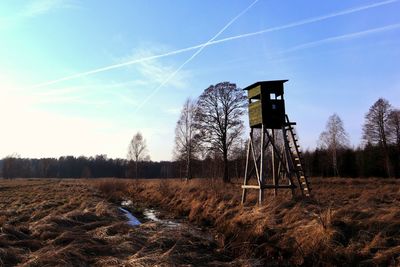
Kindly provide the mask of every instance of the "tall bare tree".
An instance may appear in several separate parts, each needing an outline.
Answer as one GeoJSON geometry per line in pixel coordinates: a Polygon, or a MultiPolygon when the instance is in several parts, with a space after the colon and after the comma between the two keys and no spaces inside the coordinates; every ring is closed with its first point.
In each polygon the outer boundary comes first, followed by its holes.
{"type": "Polygon", "coordinates": [[[192,162],[196,155],[199,149],[200,145],[200,136],[199,131],[196,127],[195,120],[197,106],[195,100],[187,99],[184,104],[178,121],[177,122],[175,132],[175,145],[174,154],[177,159],[182,160],[186,162],[186,179],[192,179],[192,162]]]}
{"type": "Polygon", "coordinates": [[[138,162],[141,161],[150,160],[148,153],[146,142],[146,140],[145,140],[140,132],[137,132],[133,137],[129,145],[128,150],[127,159],[130,161],[134,161],[135,163],[135,178],[138,178],[138,162]]]}
{"type": "Polygon", "coordinates": [[[396,144],[397,148],[399,151],[400,153],[400,110],[398,109],[393,109],[389,115],[388,122],[389,129],[390,133],[391,141],[396,144]]]}
{"type": "Polygon", "coordinates": [[[331,155],[332,159],[332,165],[334,176],[339,176],[338,163],[337,165],[338,150],[347,147],[349,144],[349,140],[347,132],[345,131],[343,122],[339,116],[335,113],[329,117],[324,131],[320,134],[319,141],[319,146],[324,149],[327,149],[331,155]]]}
{"type": "Polygon", "coordinates": [[[392,107],[386,99],[380,98],[371,106],[368,112],[365,116],[365,122],[363,126],[363,139],[368,142],[372,144],[377,144],[381,147],[384,154],[385,160],[385,166],[387,174],[390,178],[392,176],[389,156],[388,143],[389,133],[390,131],[388,121],[389,115],[392,111],[392,107]]]}
{"type": "Polygon", "coordinates": [[[196,118],[197,126],[200,130],[206,145],[210,148],[216,149],[218,151],[222,154],[223,162],[223,181],[229,183],[230,179],[228,172],[228,155],[235,142],[238,142],[243,132],[243,122],[241,118],[245,111],[244,108],[246,104],[244,92],[234,84],[229,82],[223,82],[208,87],[200,96],[198,100],[198,110],[196,118]]]}

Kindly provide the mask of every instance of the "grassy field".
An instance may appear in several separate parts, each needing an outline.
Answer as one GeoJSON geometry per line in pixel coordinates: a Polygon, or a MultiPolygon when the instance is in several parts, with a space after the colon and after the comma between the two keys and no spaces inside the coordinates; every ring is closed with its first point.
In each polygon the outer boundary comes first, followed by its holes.
{"type": "Polygon", "coordinates": [[[292,199],[288,192],[281,192],[275,198],[269,193],[262,207],[255,206],[256,194],[250,194],[248,204],[240,205],[241,190],[239,182],[225,185],[217,181],[196,179],[188,182],[177,180],[125,180],[109,179],[87,180],[60,180],[16,179],[0,181],[0,266],[86,265],[107,266],[160,266],[183,265],[217,266],[300,265],[351,266],[355,265],[372,266],[399,266],[400,259],[400,181],[383,179],[313,179],[313,199],[308,200],[299,198],[292,199]],[[118,209],[122,200],[131,200],[133,204],[129,208],[143,223],[137,227],[129,226],[123,213],[118,209]],[[142,214],[149,208],[155,208],[160,221],[149,220],[142,214]],[[172,226],[161,222],[169,220],[180,223],[172,226]]]}
{"type": "MultiPolygon", "coordinates": [[[[98,266],[162,266],[181,265],[197,262],[207,265],[241,265],[240,261],[232,259],[218,249],[218,244],[210,237],[210,233],[184,223],[174,226],[168,226],[149,220],[137,227],[132,227],[127,224],[125,216],[119,210],[117,204],[106,200],[100,193],[95,182],[84,180],[29,180],[18,179],[14,180],[0,180],[0,266],[85,266],[89,265],[98,266]]],[[[122,192],[123,187],[119,184],[118,190],[122,192]]],[[[142,222],[145,218],[139,218],[142,222]]]]}
{"type": "Polygon", "coordinates": [[[128,198],[133,200],[138,208],[151,205],[168,211],[169,216],[185,217],[193,223],[214,229],[221,235],[219,242],[221,248],[233,258],[250,259],[258,259],[259,265],[299,265],[352,266],[356,265],[369,266],[400,266],[400,181],[385,179],[312,179],[313,198],[309,200],[298,198],[293,199],[287,191],[279,192],[278,197],[273,197],[271,191],[267,196],[264,205],[260,207],[255,205],[256,197],[255,192],[249,196],[249,202],[244,207],[240,203],[241,191],[239,182],[227,185],[209,180],[195,180],[184,182],[177,180],[155,181],[133,181],[122,190],[113,190],[111,185],[117,181],[104,181],[99,184],[110,199],[128,198]]]}

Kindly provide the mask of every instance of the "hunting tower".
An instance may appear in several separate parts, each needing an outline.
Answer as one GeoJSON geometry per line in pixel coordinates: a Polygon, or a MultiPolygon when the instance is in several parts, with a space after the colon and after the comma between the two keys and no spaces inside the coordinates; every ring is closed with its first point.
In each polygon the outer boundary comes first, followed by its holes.
{"type": "Polygon", "coordinates": [[[250,129],[250,135],[247,148],[247,153],[242,200],[243,204],[246,199],[246,194],[248,189],[259,189],[259,204],[263,199],[263,193],[265,189],[274,189],[274,195],[276,195],[278,189],[291,189],[292,194],[295,194],[295,189],[299,186],[301,193],[305,196],[310,196],[310,189],[308,179],[305,174],[303,161],[300,149],[294,128],[295,122],[290,122],[288,117],[285,112],[284,92],[283,87],[288,80],[274,80],[257,82],[245,88],[248,93],[248,98],[249,104],[248,109],[250,129]],[[253,174],[257,179],[257,184],[249,184],[249,181],[253,174]],[[254,134],[256,129],[261,129],[259,138],[255,138],[254,134]],[[265,153],[270,150],[271,155],[268,160],[265,153]],[[272,176],[269,180],[266,176],[272,176]]]}

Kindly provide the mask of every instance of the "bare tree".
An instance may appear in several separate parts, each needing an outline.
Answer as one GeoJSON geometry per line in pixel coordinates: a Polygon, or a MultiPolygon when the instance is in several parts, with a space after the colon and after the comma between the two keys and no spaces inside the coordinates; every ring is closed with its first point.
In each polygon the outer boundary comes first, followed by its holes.
{"type": "Polygon", "coordinates": [[[199,131],[196,127],[195,122],[196,111],[197,107],[196,102],[191,100],[192,99],[187,99],[184,104],[183,108],[182,108],[179,120],[177,122],[175,132],[175,145],[174,154],[177,159],[182,160],[186,162],[186,179],[192,179],[192,162],[195,156],[199,149],[200,145],[200,138],[199,131]]]}
{"type": "Polygon", "coordinates": [[[393,109],[389,115],[388,122],[388,124],[390,133],[389,134],[391,138],[391,142],[395,143],[397,147],[397,148],[400,152],[400,110],[398,109],[394,109],[394,111],[393,109]]]}
{"type": "Polygon", "coordinates": [[[348,135],[344,128],[343,122],[339,116],[335,113],[329,117],[326,126],[325,130],[320,135],[319,139],[320,147],[328,150],[331,155],[332,159],[332,165],[334,176],[339,176],[339,172],[337,164],[338,150],[347,147],[349,144],[349,140],[348,135]]]}
{"type": "Polygon", "coordinates": [[[373,144],[377,144],[382,147],[385,159],[385,165],[387,174],[390,178],[392,176],[389,155],[388,144],[389,132],[390,132],[388,123],[389,115],[392,111],[392,108],[390,104],[386,99],[380,98],[370,107],[369,112],[365,116],[365,122],[363,128],[363,139],[369,143],[373,144]]]}
{"type": "Polygon", "coordinates": [[[198,110],[196,118],[197,122],[197,126],[200,130],[206,145],[210,148],[214,148],[222,154],[223,162],[223,182],[229,182],[230,178],[228,172],[228,155],[235,142],[238,142],[243,132],[243,122],[241,118],[245,111],[244,108],[246,106],[244,92],[233,83],[223,82],[208,87],[200,96],[198,100],[198,110]]]}
{"type": "Polygon", "coordinates": [[[127,159],[130,161],[134,161],[135,163],[135,177],[138,178],[138,162],[141,161],[146,161],[150,160],[147,149],[146,140],[145,140],[140,132],[137,132],[133,137],[129,145],[128,150],[127,159]]]}

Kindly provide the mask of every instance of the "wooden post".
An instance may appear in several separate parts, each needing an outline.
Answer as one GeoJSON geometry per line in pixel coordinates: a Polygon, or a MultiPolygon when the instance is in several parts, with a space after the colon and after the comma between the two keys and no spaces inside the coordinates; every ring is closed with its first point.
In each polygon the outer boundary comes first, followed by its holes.
{"type": "Polygon", "coordinates": [[[255,172],[257,177],[258,183],[260,180],[259,173],[257,164],[257,160],[256,158],[254,146],[252,137],[250,140],[251,150],[253,158],[254,165],[255,169],[255,172]]]}
{"type": "Polygon", "coordinates": [[[259,194],[259,205],[261,205],[263,200],[263,195],[264,177],[263,173],[264,157],[264,148],[265,130],[264,125],[262,125],[261,130],[261,138],[260,163],[260,168],[259,183],[260,187],[259,194]]]}
{"type": "MultiPolygon", "coordinates": [[[[271,154],[272,162],[272,177],[274,188],[274,196],[278,195],[277,194],[276,174],[275,171],[275,150],[273,146],[271,154]]],[[[275,136],[274,129],[272,129],[271,132],[272,132],[271,136],[272,140],[271,139],[271,144],[275,145],[275,136]]]]}
{"type": "MultiPolygon", "coordinates": [[[[253,136],[253,128],[251,128],[249,138],[247,149],[246,163],[245,168],[244,185],[247,185],[248,179],[248,168],[250,157],[250,149],[251,143],[253,136]]],[[[242,199],[242,204],[244,203],[246,199],[246,195],[247,193],[246,188],[243,188],[242,199]]]]}

